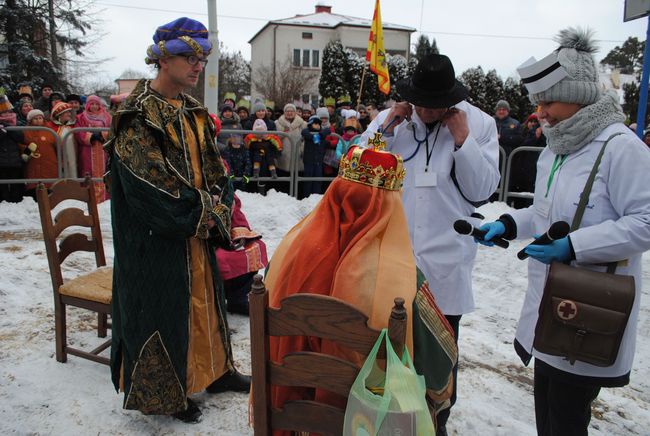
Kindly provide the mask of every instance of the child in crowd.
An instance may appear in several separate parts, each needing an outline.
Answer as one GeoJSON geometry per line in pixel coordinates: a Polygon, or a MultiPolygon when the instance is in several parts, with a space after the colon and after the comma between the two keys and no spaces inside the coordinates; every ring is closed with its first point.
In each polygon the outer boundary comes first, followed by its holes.
{"type": "MultiPolygon", "coordinates": [[[[264,120],[259,118],[253,122],[252,130],[259,133],[249,133],[244,139],[244,144],[250,151],[253,164],[253,177],[268,177],[277,178],[276,165],[276,160],[284,145],[277,135],[265,133],[268,129],[264,120]]],[[[260,188],[260,192],[264,192],[264,185],[257,183],[260,188]]]]}
{"type": "Polygon", "coordinates": [[[242,139],[241,135],[235,134],[221,134],[220,137],[223,135],[229,135],[226,141],[227,142],[227,146],[223,153],[223,158],[226,162],[230,170],[230,175],[239,178],[243,178],[243,181],[233,181],[233,185],[235,189],[243,190],[246,183],[251,175],[252,167],[249,150],[242,145],[242,139]]]}
{"type": "MultiPolygon", "coordinates": [[[[322,128],[321,123],[321,119],[315,115],[309,118],[306,129],[303,129],[302,134],[304,141],[304,152],[303,156],[304,172],[304,177],[323,177],[323,163],[325,152],[326,140],[326,136],[330,134],[329,128],[322,128]]],[[[308,181],[304,183],[303,197],[307,197],[314,193],[321,194],[321,181],[308,181]]]]}
{"type": "MultiPolygon", "coordinates": [[[[26,179],[54,179],[58,178],[58,170],[56,141],[54,137],[50,132],[43,130],[29,130],[24,132],[24,140],[21,146],[21,157],[25,163],[24,174],[26,179]]],[[[44,114],[41,110],[33,109],[28,113],[26,118],[29,126],[40,127],[45,126],[44,114]]],[[[35,198],[35,192],[36,184],[32,183],[26,185],[26,195],[35,198]]],[[[50,186],[49,182],[46,186],[50,186]]]]}

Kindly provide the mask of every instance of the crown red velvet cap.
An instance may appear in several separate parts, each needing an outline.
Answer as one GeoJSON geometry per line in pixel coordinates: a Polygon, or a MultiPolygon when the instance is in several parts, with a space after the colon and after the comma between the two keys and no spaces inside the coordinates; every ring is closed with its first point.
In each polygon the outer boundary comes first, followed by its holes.
{"type": "Polygon", "coordinates": [[[353,145],[341,159],[338,177],[355,182],[378,188],[392,190],[400,190],[402,186],[405,173],[402,157],[393,153],[367,148],[363,148],[353,145]]]}

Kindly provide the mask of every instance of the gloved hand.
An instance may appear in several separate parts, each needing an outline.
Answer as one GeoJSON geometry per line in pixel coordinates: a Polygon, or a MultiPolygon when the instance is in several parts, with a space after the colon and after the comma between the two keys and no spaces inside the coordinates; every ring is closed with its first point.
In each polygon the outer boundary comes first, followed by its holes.
{"type": "MultiPolygon", "coordinates": [[[[570,260],[571,256],[571,250],[568,236],[554,241],[550,244],[546,245],[530,245],[525,249],[525,253],[531,257],[543,263],[548,264],[554,261],[563,262],[570,260]]],[[[536,240],[540,235],[535,235],[536,240]]]]}
{"type": "Polygon", "coordinates": [[[478,229],[486,232],[484,240],[474,238],[475,242],[479,243],[486,246],[494,246],[494,243],[489,241],[493,238],[500,236],[504,234],[506,230],[504,224],[500,221],[496,221],[484,224],[478,229]]]}

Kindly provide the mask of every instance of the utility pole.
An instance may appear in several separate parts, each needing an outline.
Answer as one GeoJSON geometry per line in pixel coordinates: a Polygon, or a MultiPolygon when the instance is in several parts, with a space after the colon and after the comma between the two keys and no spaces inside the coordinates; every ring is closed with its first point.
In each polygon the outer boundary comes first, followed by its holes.
{"type": "Polygon", "coordinates": [[[204,102],[210,113],[218,114],[219,105],[218,96],[218,87],[219,61],[220,57],[218,37],[216,0],[207,0],[208,12],[208,21],[209,39],[212,44],[212,51],[208,58],[209,61],[205,69],[204,76],[205,83],[204,90],[204,102]]]}

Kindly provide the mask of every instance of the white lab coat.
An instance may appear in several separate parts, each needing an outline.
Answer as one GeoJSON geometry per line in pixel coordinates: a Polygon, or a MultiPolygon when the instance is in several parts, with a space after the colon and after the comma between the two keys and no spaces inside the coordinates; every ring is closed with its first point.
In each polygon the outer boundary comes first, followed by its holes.
{"type": "MultiPolygon", "coordinates": [[[[533,349],[534,333],[548,266],[533,259],[528,260],[528,288],[515,337],[528,352],[557,369],[579,375],[597,377],[616,377],[624,375],[631,370],[635,349],[636,332],[641,290],[641,254],[650,248],[650,150],[621,122],[606,128],[591,142],[576,152],[569,155],[556,173],[545,200],[548,179],[555,156],[548,147],[542,151],[537,164],[537,176],[533,206],[510,213],[517,224],[517,238],[530,238],[547,230],[551,223],[561,220],[571,223],[588,176],[605,141],[615,132],[623,132],[608,143],[579,229],[571,233],[570,237],[576,256],[575,265],[601,263],[627,259],[627,264],[617,266],[616,274],[634,275],[636,286],[636,297],[616,362],[611,367],[600,367],[577,361],[572,365],[564,358],[541,353],[533,349]]],[[[592,269],[604,271],[605,267],[587,266],[592,269]]]]}
{"type": "MultiPolygon", "coordinates": [[[[474,305],[471,284],[471,273],[477,249],[472,237],[458,235],[452,227],[455,220],[468,218],[475,208],[463,198],[451,179],[451,168],[454,161],[457,179],[464,195],[472,201],[485,200],[497,189],[500,177],[498,165],[499,151],[495,120],[464,100],[454,107],[466,112],[470,131],[470,135],[458,151],[454,151],[454,141],[447,127],[441,127],[434,145],[436,127],[429,137],[429,151],[431,155],[426,179],[436,186],[416,187],[416,171],[424,172],[427,158],[426,145],[422,144],[413,158],[404,163],[406,173],[403,190],[403,202],[417,264],[429,281],[439,307],[445,315],[459,315],[473,311],[474,305]]],[[[389,151],[399,154],[406,160],[416,152],[417,144],[413,136],[413,125],[418,140],[424,140],[426,128],[413,109],[412,123],[404,121],[396,127],[392,137],[384,137],[389,151]]],[[[389,110],[384,110],[372,121],[360,140],[360,144],[365,144],[368,137],[372,135],[388,116],[389,110]]],[[[473,224],[478,226],[479,220],[473,219],[473,224]]]]}

